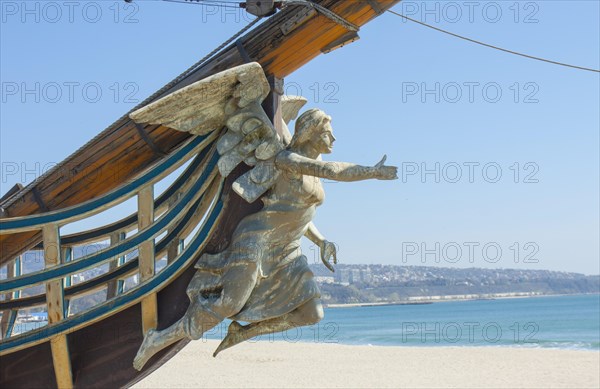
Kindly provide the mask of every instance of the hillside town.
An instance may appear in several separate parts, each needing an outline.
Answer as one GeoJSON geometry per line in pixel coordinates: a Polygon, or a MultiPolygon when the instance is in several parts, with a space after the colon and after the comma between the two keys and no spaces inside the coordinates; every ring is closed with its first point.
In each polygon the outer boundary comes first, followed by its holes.
{"type": "Polygon", "coordinates": [[[310,265],[323,292],[323,300],[329,304],[350,303],[391,303],[417,301],[433,301],[453,299],[492,298],[561,294],[600,293],[600,276],[588,276],[583,274],[542,270],[463,268],[430,267],[422,266],[368,265],[345,265],[339,264],[333,274],[320,265],[310,265]]]}

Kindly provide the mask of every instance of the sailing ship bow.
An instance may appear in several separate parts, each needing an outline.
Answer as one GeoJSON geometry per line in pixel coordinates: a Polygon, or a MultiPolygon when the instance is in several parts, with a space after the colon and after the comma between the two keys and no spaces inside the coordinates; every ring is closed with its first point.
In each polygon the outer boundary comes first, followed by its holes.
{"type": "MultiPolygon", "coordinates": [[[[152,124],[152,120],[135,123],[129,112],[54,168],[26,187],[16,187],[0,199],[0,264],[8,267],[8,278],[0,282],[0,290],[6,297],[1,303],[0,381],[3,387],[45,387],[50,382],[60,387],[119,387],[131,385],[163,364],[187,343],[182,341],[169,347],[154,357],[142,372],[135,371],[131,362],[148,328],[165,328],[181,317],[189,305],[185,290],[194,272],[193,263],[201,254],[219,252],[228,245],[232,232],[243,217],[258,210],[260,201],[249,202],[231,192],[235,182],[248,171],[245,163],[234,164],[226,174],[219,174],[218,130],[195,135],[188,131],[177,131],[175,125],[152,124]],[[59,227],[106,210],[132,197],[137,197],[138,211],[130,216],[103,227],[61,237],[59,227]],[[49,325],[17,335],[15,320],[19,310],[46,306],[49,325]],[[21,256],[30,249],[44,250],[44,270],[20,275],[21,256]],[[72,301],[98,291],[106,291],[106,301],[80,312],[74,312],[72,301]],[[110,247],[73,260],[74,247],[110,240],[110,247]],[[186,164],[185,169],[166,191],[155,199],[154,184],[186,164]],[[73,275],[108,263],[108,272],[76,284],[73,275]],[[22,291],[39,285],[45,286],[45,293],[25,297],[22,291]],[[139,278],[139,285],[128,290],[124,280],[133,277],[139,278]],[[156,272],[156,262],[162,258],[168,263],[162,271],[156,272]]],[[[301,99],[281,101],[283,79],[320,54],[328,53],[358,39],[358,29],[384,12],[400,0],[339,1],[335,0],[295,1],[273,2],[284,7],[214,55],[189,69],[146,100],[134,111],[219,72],[256,61],[266,74],[262,107],[284,145],[290,137],[284,126],[304,103],[301,99]]],[[[247,9],[260,15],[272,14],[256,1],[248,1],[247,9]]]]}

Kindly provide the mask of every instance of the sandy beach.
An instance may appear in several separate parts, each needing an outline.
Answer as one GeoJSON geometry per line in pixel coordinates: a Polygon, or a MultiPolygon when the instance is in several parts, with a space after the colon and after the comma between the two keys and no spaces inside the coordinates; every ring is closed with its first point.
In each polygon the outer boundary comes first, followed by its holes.
{"type": "Polygon", "coordinates": [[[402,347],[356,346],[316,343],[258,342],[241,344],[220,354],[216,359],[211,356],[219,342],[211,340],[200,340],[191,343],[161,368],[137,384],[135,388],[359,388],[530,388],[600,388],[600,351],[590,351],[489,347],[402,347]]]}

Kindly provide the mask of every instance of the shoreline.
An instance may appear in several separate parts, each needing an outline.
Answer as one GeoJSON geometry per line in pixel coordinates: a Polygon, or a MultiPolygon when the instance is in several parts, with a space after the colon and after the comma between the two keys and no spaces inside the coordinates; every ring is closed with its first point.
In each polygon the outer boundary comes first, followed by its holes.
{"type": "Polygon", "coordinates": [[[509,347],[461,347],[377,346],[312,343],[292,343],[283,341],[267,342],[246,342],[225,351],[216,358],[211,357],[219,342],[215,340],[200,340],[191,342],[182,351],[163,366],[135,385],[134,388],[231,388],[235,387],[252,388],[395,388],[399,387],[424,388],[527,388],[535,387],[554,388],[598,388],[600,384],[600,352],[588,350],[567,350],[509,347]]]}
{"type": "MultiPolygon", "coordinates": [[[[403,344],[390,344],[352,343],[348,343],[340,341],[334,342],[308,340],[300,339],[292,341],[263,339],[253,339],[250,343],[256,344],[259,343],[280,343],[295,344],[330,345],[335,345],[354,347],[372,347],[409,349],[413,348],[422,349],[436,349],[440,348],[449,349],[457,349],[461,350],[468,349],[504,349],[527,350],[545,350],[583,352],[600,353],[600,348],[569,347],[549,346],[541,346],[534,343],[524,344],[467,344],[463,345],[451,344],[443,344],[439,343],[427,345],[403,344]]],[[[199,340],[202,342],[207,341],[216,341],[220,342],[222,339],[207,338],[199,340]]]]}
{"type": "Polygon", "coordinates": [[[363,307],[384,306],[407,305],[421,305],[445,302],[467,301],[488,300],[513,299],[526,298],[548,297],[571,296],[577,296],[600,295],[600,293],[588,293],[566,294],[539,294],[528,292],[508,292],[506,293],[499,293],[472,295],[469,295],[473,297],[462,297],[468,295],[455,295],[433,296],[413,297],[412,300],[404,300],[393,302],[353,303],[327,304],[323,303],[325,308],[340,308],[363,307]]]}

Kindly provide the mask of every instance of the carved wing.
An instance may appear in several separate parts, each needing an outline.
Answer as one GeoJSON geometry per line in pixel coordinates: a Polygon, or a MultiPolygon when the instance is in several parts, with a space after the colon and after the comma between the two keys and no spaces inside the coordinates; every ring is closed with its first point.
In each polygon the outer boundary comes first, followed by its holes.
{"type": "Polygon", "coordinates": [[[281,104],[282,118],[283,122],[281,125],[283,132],[283,141],[286,147],[288,146],[292,139],[292,135],[289,130],[288,127],[289,122],[296,119],[301,108],[307,103],[307,99],[301,96],[283,95],[280,104],[281,104]]]}
{"type": "Polygon", "coordinates": [[[292,137],[287,127],[287,123],[297,116],[299,110],[307,101],[301,97],[283,97],[282,102],[282,138],[278,135],[272,123],[260,105],[270,91],[269,84],[259,63],[250,63],[233,68],[199,81],[160,99],[130,114],[131,119],[138,123],[158,124],[197,135],[205,135],[214,131],[223,131],[217,142],[217,150],[220,156],[218,167],[222,176],[227,177],[239,163],[244,162],[253,168],[234,182],[233,189],[248,202],[254,202],[272,186],[279,174],[274,165],[274,157],[287,146],[292,137]]]}

